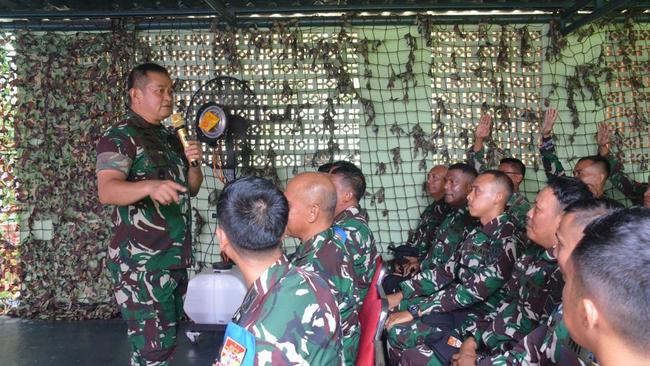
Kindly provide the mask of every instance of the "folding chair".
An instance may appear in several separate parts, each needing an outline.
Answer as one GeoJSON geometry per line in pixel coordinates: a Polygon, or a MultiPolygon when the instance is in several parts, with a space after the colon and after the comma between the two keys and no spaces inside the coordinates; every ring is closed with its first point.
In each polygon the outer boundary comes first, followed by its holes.
{"type": "Polygon", "coordinates": [[[376,365],[385,366],[385,357],[383,341],[382,339],[383,329],[388,316],[388,303],[382,287],[382,282],[387,273],[387,269],[383,265],[381,257],[378,257],[376,263],[376,270],[367,294],[364,299],[361,310],[359,314],[359,319],[361,327],[361,333],[359,345],[359,351],[355,366],[372,366],[376,365]]]}

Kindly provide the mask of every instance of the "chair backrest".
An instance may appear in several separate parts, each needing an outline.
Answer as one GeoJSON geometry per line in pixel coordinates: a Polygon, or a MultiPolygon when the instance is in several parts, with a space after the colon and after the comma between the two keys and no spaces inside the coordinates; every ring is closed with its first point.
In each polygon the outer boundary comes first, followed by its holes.
{"type": "Polygon", "coordinates": [[[359,313],[359,319],[361,330],[356,366],[371,366],[375,365],[375,340],[381,336],[381,332],[387,316],[387,301],[386,304],[386,311],[384,316],[382,309],[382,296],[385,297],[381,288],[381,282],[386,274],[386,270],[383,265],[381,257],[378,257],[376,262],[375,273],[367,293],[363,301],[361,309],[359,313]]]}

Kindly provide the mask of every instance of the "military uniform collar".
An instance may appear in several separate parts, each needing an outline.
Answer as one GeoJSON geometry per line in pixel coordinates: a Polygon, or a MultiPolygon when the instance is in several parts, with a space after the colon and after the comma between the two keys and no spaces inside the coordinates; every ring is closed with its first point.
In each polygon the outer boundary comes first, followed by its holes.
{"type": "Polygon", "coordinates": [[[336,216],[334,220],[336,223],[344,221],[351,218],[357,218],[362,219],[368,222],[368,218],[366,214],[362,213],[361,208],[357,205],[354,206],[351,206],[347,208],[336,216]]]}
{"type": "Polygon", "coordinates": [[[507,206],[512,206],[516,205],[521,202],[528,201],[526,197],[520,192],[513,192],[507,203],[507,206]]]}
{"type": "Polygon", "coordinates": [[[278,260],[274,262],[271,266],[267,268],[253,284],[250,290],[254,291],[256,296],[264,295],[280,281],[289,272],[291,265],[285,255],[283,253],[278,260]]]}
{"type": "Polygon", "coordinates": [[[458,215],[461,215],[468,214],[468,205],[466,202],[464,205],[456,209],[455,213],[458,215]]]}
{"type": "Polygon", "coordinates": [[[557,262],[557,260],[555,256],[553,254],[553,248],[548,248],[550,249],[544,249],[540,255],[541,256],[539,257],[548,262],[557,262]]]}
{"type": "Polygon", "coordinates": [[[483,226],[481,229],[486,235],[491,236],[505,223],[509,221],[510,221],[510,219],[509,215],[505,212],[504,212],[499,215],[483,226]]]}
{"type": "Polygon", "coordinates": [[[126,116],[128,120],[129,118],[130,123],[137,127],[142,128],[163,128],[165,127],[161,124],[156,125],[148,122],[141,116],[139,115],[131,109],[129,109],[126,116]]]}
{"type": "Polygon", "coordinates": [[[331,226],[301,243],[296,252],[294,257],[294,261],[307,257],[311,253],[316,251],[320,248],[316,247],[321,244],[328,238],[332,236],[331,231],[333,230],[331,226]]]}

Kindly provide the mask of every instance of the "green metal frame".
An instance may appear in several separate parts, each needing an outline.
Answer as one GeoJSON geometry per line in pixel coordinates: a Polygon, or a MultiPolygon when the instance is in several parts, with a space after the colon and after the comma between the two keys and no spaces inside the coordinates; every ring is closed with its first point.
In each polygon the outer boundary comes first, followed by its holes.
{"type": "MultiPolygon", "coordinates": [[[[562,30],[565,34],[603,17],[611,15],[623,8],[642,10],[650,7],[648,1],[616,0],[580,0],[572,2],[548,1],[527,1],[482,2],[468,1],[416,0],[399,4],[393,1],[349,0],[343,5],[313,5],[313,1],[288,0],[264,1],[242,0],[227,1],[221,0],[202,0],[192,3],[192,7],[180,9],[139,9],[125,10],[63,11],[52,10],[44,11],[2,9],[0,0],[0,18],[14,20],[0,23],[0,29],[65,30],[77,31],[111,29],[113,18],[136,18],[135,27],[141,29],[188,28],[208,28],[216,21],[223,25],[236,26],[268,26],[279,19],[271,15],[302,13],[301,17],[283,17],[282,19],[294,19],[302,26],[332,26],[341,25],[343,21],[338,14],[343,13],[348,15],[347,21],[355,25],[371,25],[378,24],[401,25],[413,24],[416,16],[399,14],[408,11],[418,15],[433,11],[444,13],[434,18],[438,24],[475,24],[483,22],[502,24],[540,24],[559,18],[562,30]],[[503,10],[516,10],[524,11],[541,10],[542,14],[475,14],[449,15],[443,12],[477,10],[482,11],[503,10]],[[589,14],[583,15],[577,12],[588,9],[589,14]],[[385,11],[390,12],[391,16],[380,16],[385,11]],[[370,16],[360,16],[361,12],[369,12],[370,16]],[[325,13],[338,15],[321,16],[325,13]],[[259,17],[251,17],[255,13],[259,17]],[[48,18],[48,22],[41,21],[48,18]]],[[[648,21],[650,14],[642,14],[636,21],[648,21]]],[[[144,6],[155,6],[153,1],[144,0],[144,6]]]]}

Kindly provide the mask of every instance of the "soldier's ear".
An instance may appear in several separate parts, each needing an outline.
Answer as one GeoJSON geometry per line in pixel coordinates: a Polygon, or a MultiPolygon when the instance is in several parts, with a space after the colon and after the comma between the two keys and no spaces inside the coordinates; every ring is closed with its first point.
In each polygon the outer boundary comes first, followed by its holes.
{"type": "Polygon", "coordinates": [[[130,99],[130,103],[132,104],[136,103],[136,100],[140,100],[138,98],[140,97],[141,93],[141,91],[137,88],[133,87],[128,91],[130,99]]]}
{"type": "Polygon", "coordinates": [[[219,243],[220,251],[226,254],[227,255],[229,255],[228,251],[230,250],[230,243],[225,233],[221,227],[216,228],[216,235],[218,239],[219,243]]]}
{"type": "Polygon", "coordinates": [[[583,327],[588,331],[591,331],[598,326],[602,318],[595,303],[591,299],[587,298],[581,298],[579,305],[579,313],[582,319],[581,319],[583,327]]]}
{"type": "Polygon", "coordinates": [[[316,222],[319,216],[320,211],[320,207],[317,205],[311,205],[308,211],[308,215],[307,219],[308,223],[312,224],[312,223],[316,222]]]}
{"type": "Polygon", "coordinates": [[[495,192],[495,193],[493,202],[497,203],[502,201],[503,200],[505,195],[504,194],[502,191],[499,191],[495,192]]]}

